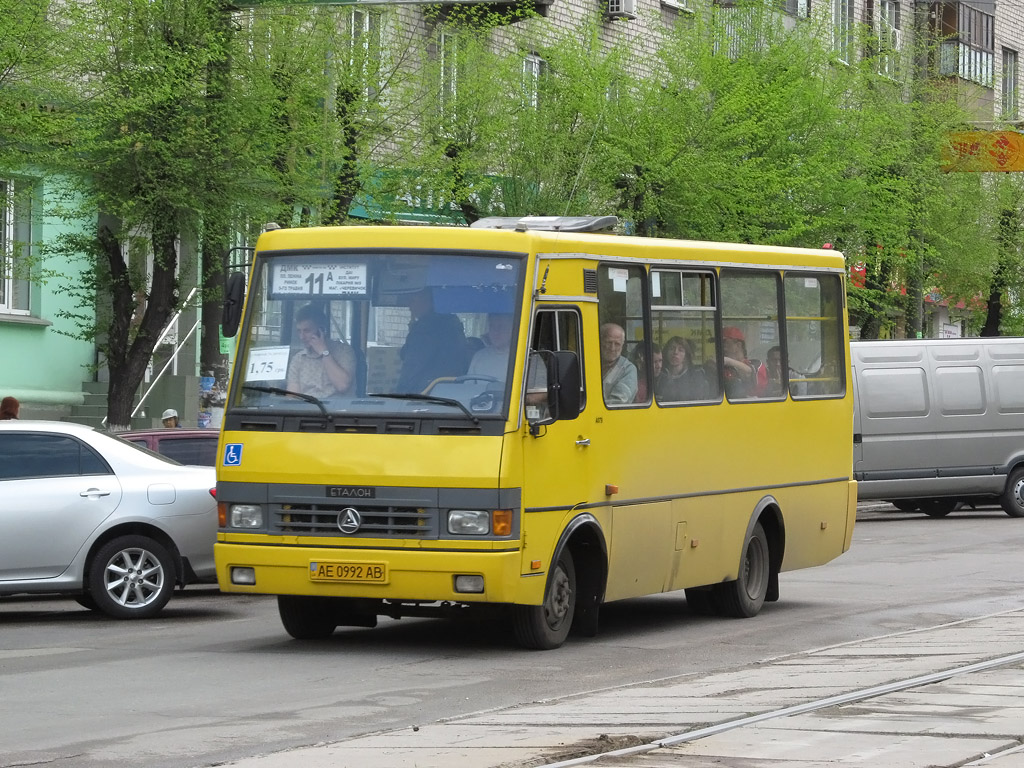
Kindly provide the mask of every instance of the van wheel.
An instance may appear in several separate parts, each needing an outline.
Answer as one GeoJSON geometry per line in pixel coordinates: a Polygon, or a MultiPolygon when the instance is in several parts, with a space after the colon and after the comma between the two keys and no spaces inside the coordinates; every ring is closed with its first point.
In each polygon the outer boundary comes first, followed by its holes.
{"type": "Polygon", "coordinates": [[[889,502],[898,510],[905,512],[916,512],[920,509],[917,500],[907,500],[896,500],[889,502]]]}
{"type": "Polygon", "coordinates": [[[576,580],[573,560],[570,552],[564,549],[554,566],[544,601],[541,606],[518,605],[513,607],[513,628],[518,643],[525,649],[548,650],[560,647],[564,643],[572,624],[576,603],[576,580]]]}
{"type": "Polygon", "coordinates": [[[1024,468],[1018,468],[1010,473],[1006,486],[1000,498],[1001,507],[1010,517],[1024,517],[1024,468]]]}
{"type": "Polygon", "coordinates": [[[945,517],[957,508],[958,504],[957,500],[953,499],[929,499],[919,501],[920,510],[930,517],[935,518],[945,517]]]}
{"type": "Polygon", "coordinates": [[[715,585],[713,592],[715,604],[722,615],[737,618],[748,618],[757,615],[762,607],[767,594],[770,574],[769,546],[766,535],[761,525],[757,522],[746,545],[738,579],[715,585]]]}
{"type": "Polygon", "coordinates": [[[278,600],[279,615],[286,632],[292,637],[299,640],[323,639],[331,636],[337,627],[336,607],[333,601],[327,598],[301,596],[279,595],[278,600]]]}

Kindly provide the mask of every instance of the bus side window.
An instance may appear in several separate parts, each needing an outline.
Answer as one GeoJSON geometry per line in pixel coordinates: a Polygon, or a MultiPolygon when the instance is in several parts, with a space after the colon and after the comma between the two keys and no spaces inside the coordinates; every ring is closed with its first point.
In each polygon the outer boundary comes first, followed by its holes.
{"type": "Polygon", "coordinates": [[[781,352],[779,319],[780,315],[779,273],[773,272],[723,269],[721,273],[722,317],[721,347],[726,394],[729,400],[743,400],[755,398],[777,398],[783,396],[782,382],[776,387],[769,386],[768,351],[777,346],[781,352]]]}
{"type": "Polygon", "coordinates": [[[651,376],[650,367],[645,359],[641,370],[633,360],[637,355],[636,350],[645,346],[649,337],[646,315],[646,270],[640,265],[600,265],[598,269],[599,339],[601,347],[601,377],[605,404],[611,407],[650,401],[651,376]]]}
{"type": "Polygon", "coordinates": [[[655,377],[654,394],[659,405],[705,401],[716,401],[720,399],[715,338],[715,316],[716,306],[713,274],[662,267],[652,269],[650,278],[652,334],[655,349],[660,350],[661,365],[659,375],[655,377]]]}
{"type": "Polygon", "coordinates": [[[815,275],[790,272],[785,276],[786,326],[790,395],[795,399],[842,396],[846,390],[845,372],[846,366],[842,319],[843,304],[842,285],[836,275],[815,275]]]}

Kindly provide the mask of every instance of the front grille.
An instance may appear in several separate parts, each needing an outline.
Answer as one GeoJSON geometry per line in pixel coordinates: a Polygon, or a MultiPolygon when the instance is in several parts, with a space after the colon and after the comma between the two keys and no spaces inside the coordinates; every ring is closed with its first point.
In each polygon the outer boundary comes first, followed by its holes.
{"type": "Polygon", "coordinates": [[[284,504],[271,506],[271,525],[274,532],[319,536],[350,536],[368,538],[437,538],[438,509],[391,506],[368,507],[334,503],[330,504],[284,504]],[[343,534],[338,526],[339,513],[348,508],[356,509],[361,517],[361,524],[358,531],[353,534],[343,534]]]}

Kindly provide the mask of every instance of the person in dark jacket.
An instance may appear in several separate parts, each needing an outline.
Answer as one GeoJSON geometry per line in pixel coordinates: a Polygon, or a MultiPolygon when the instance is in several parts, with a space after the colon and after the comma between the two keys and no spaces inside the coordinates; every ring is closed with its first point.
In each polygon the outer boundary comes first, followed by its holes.
{"type": "Polygon", "coordinates": [[[402,362],[400,375],[395,389],[396,393],[422,393],[435,380],[442,377],[454,377],[466,374],[469,362],[470,350],[461,321],[456,315],[437,313],[434,309],[432,291],[428,288],[411,295],[408,302],[412,316],[407,337],[400,354],[402,362]]]}

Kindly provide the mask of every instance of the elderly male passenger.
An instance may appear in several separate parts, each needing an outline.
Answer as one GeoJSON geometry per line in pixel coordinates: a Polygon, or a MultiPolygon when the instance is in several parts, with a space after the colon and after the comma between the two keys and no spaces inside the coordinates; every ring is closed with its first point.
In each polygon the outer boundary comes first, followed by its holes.
{"type": "Polygon", "coordinates": [[[622,327],[614,323],[604,323],[600,329],[600,348],[602,371],[602,380],[605,402],[609,404],[625,404],[634,402],[638,386],[637,370],[634,364],[622,356],[625,343],[625,333],[622,327]]]}

